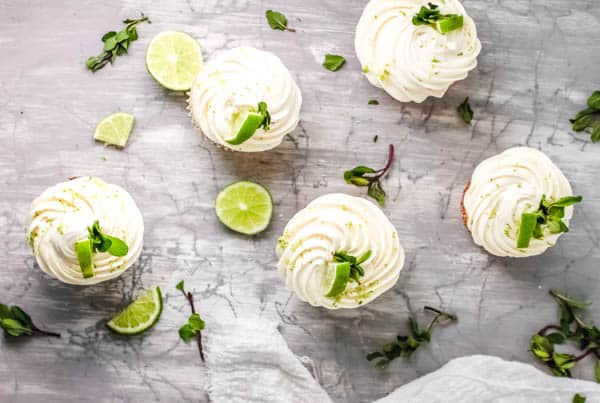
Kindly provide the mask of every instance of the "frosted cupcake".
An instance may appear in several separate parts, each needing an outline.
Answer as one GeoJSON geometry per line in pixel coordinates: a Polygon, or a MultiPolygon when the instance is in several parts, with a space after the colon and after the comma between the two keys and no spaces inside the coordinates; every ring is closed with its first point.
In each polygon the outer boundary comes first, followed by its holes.
{"type": "Polygon", "coordinates": [[[108,184],[97,178],[91,177],[82,177],[58,184],[49,188],[33,201],[28,217],[28,240],[39,267],[48,275],[65,283],[79,285],[91,285],[117,277],[137,261],[142,249],[144,226],[142,215],[129,193],[119,186],[108,184]]]}
{"type": "Polygon", "coordinates": [[[246,152],[257,152],[271,149],[279,145],[283,140],[284,136],[295,129],[299,121],[302,99],[300,91],[289,71],[276,55],[251,47],[238,47],[224,52],[204,65],[190,91],[189,108],[194,123],[206,137],[218,145],[232,150],[246,152]]]}
{"type": "Polygon", "coordinates": [[[437,1],[435,5],[426,0],[371,0],[365,8],[356,28],[355,39],[355,49],[363,71],[370,83],[382,89],[400,102],[423,102],[428,96],[442,97],[452,84],[467,77],[469,71],[475,68],[481,48],[474,23],[458,0],[437,1]]]}
{"type": "Polygon", "coordinates": [[[504,257],[527,257],[541,254],[556,243],[561,234],[569,230],[568,225],[573,213],[572,205],[582,200],[581,196],[573,196],[570,184],[558,167],[544,154],[536,149],[525,147],[514,147],[483,161],[477,166],[465,191],[462,204],[464,221],[476,244],[481,246],[491,254],[504,257]]]}
{"type": "Polygon", "coordinates": [[[373,203],[364,199],[343,194],[329,194],[317,198],[292,218],[285,228],[283,236],[279,239],[277,247],[278,263],[278,270],[285,280],[287,287],[296,293],[298,297],[314,306],[322,306],[329,309],[346,308],[355,308],[370,302],[388,290],[396,284],[404,262],[404,252],[395,229],[380,209],[373,203]]]}

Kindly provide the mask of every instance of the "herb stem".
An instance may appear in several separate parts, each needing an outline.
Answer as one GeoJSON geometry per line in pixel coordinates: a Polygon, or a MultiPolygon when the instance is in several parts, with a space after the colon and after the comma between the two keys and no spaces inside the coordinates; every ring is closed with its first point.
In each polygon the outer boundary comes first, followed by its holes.
{"type": "Polygon", "coordinates": [[[593,349],[589,349],[585,351],[580,355],[578,356],[574,356],[573,361],[577,362],[583,359],[589,355],[590,354],[595,352],[597,350],[593,349]]]}
{"type": "Polygon", "coordinates": [[[393,144],[390,144],[389,147],[388,157],[385,167],[375,172],[372,176],[374,179],[378,179],[386,175],[389,170],[390,169],[393,162],[394,152],[394,148],[393,144]]]}
{"type": "Polygon", "coordinates": [[[562,331],[561,327],[557,325],[548,325],[538,331],[538,335],[543,336],[550,330],[553,330],[562,331]]]}
{"type": "MultiPolygon", "coordinates": [[[[181,291],[188,302],[191,308],[192,314],[196,314],[196,312],[193,295],[192,293],[188,291],[188,292],[181,290],[181,291]]],[[[202,337],[201,332],[197,332],[197,337],[196,335],[200,357],[203,363],[204,361],[205,363],[205,359],[203,351],[202,342],[202,337]]]]}
{"type": "Polygon", "coordinates": [[[61,338],[61,334],[53,332],[40,329],[34,326],[33,325],[32,330],[33,332],[43,336],[53,337],[57,338],[61,338]]]}

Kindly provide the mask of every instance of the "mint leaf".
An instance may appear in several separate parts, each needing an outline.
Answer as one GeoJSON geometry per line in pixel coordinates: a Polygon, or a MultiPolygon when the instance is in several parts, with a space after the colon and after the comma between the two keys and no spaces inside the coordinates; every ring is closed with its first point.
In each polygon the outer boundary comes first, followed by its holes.
{"type": "Polygon", "coordinates": [[[184,324],[179,330],[179,335],[182,340],[187,343],[188,342],[196,336],[196,331],[188,324],[184,324]]]}
{"type": "Polygon", "coordinates": [[[588,107],[598,110],[600,110],[600,91],[597,90],[592,93],[592,95],[588,98],[587,103],[588,107]]]}
{"type": "Polygon", "coordinates": [[[180,290],[180,291],[185,293],[184,288],[184,281],[182,280],[174,287],[179,290],[180,290]]]}
{"type": "Polygon", "coordinates": [[[23,335],[31,335],[32,331],[30,327],[25,326],[18,321],[10,318],[0,320],[0,325],[8,335],[16,337],[23,335]]]}
{"type": "Polygon", "coordinates": [[[0,304],[0,319],[10,318],[12,317],[11,315],[10,308],[9,306],[4,304],[0,304]]]}
{"type": "Polygon", "coordinates": [[[386,194],[382,187],[380,182],[378,181],[374,181],[369,184],[368,190],[367,194],[371,197],[375,199],[379,204],[379,205],[384,206],[385,204],[385,200],[386,194]]]}
{"type": "Polygon", "coordinates": [[[271,116],[267,108],[267,104],[264,102],[259,102],[257,107],[258,111],[258,113],[262,115],[263,116],[263,120],[259,128],[261,127],[266,131],[270,130],[271,116]]]}
{"type": "Polygon", "coordinates": [[[344,65],[346,61],[344,57],[339,55],[331,54],[326,54],[322,65],[328,70],[329,70],[333,72],[337,71],[344,65]]]}
{"type": "Polygon", "coordinates": [[[388,157],[385,167],[377,171],[372,168],[365,166],[357,166],[350,170],[344,172],[343,176],[346,183],[361,187],[368,186],[368,190],[367,194],[375,199],[382,207],[385,203],[385,198],[386,194],[381,185],[380,180],[382,178],[388,173],[394,158],[394,147],[390,143],[389,148],[388,157]]]}
{"type": "Polygon", "coordinates": [[[467,96],[464,101],[457,107],[457,111],[465,123],[470,125],[473,119],[474,114],[472,109],[469,103],[469,99],[467,96]]]}
{"type": "Polygon", "coordinates": [[[288,27],[288,23],[287,19],[284,14],[276,11],[271,10],[267,10],[265,14],[268,23],[271,28],[275,30],[286,30],[291,32],[295,32],[295,30],[288,27]]]}
{"type": "Polygon", "coordinates": [[[375,99],[372,99],[368,101],[368,105],[379,105],[379,101],[375,99]]]}
{"type": "Polygon", "coordinates": [[[11,317],[16,320],[20,322],[24,327],[31,328],[33,327],[33,323],[30,316],[19,307],[17,306],[11,306],[10,311],[11,317]]]}
{"type": "Polygon", "coordinates": [[[122,240],[118,238],[107,235],[103,235],[104,239],[110,240],[110,244],[107,252],[113,256],[118,257],[126,256],[128,252],[128,247],[126,243],[122,240]]]}
{"type": "Polygon", "coordinates": [[[463,27],[463,16],[456,14],[441,14],[438,6],[429,2],[427,6],[422,6],[417,14],[413,16],[412,21],[413,25],[417,26],[424,25],[428,25],[435,29],[439,32],[443,34],[463,27]]]}
{"type": "Polygon", "coordinates": [[[585,403],[586,401],[586,397],[582,395],[578,394],[575,394],[573,398],[572,403],[585,403]]]}
{"type": "Polygon", "coordinates": [[[205,326],[205,322],[200,318],[199,314],[195,313],[189,317],[188,322],[189,326],[195,331],[197,332],[203,330],[205,326]]]}

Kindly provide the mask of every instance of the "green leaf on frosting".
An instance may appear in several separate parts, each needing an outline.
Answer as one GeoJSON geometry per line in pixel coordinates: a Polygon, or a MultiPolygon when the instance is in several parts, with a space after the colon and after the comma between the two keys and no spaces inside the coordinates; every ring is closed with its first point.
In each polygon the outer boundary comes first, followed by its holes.
{"type": "Polygon", "coordinates": [[[464,23],[462,15],[454,14],[440,14],[439,6],[428,2],[428,6],[422,6],[417,14],[413,16],[412,21],[413,25],[417,26],[424,25],[428,25],[435,29],[439,32],[443,34],[462,28],[464,23]]]}

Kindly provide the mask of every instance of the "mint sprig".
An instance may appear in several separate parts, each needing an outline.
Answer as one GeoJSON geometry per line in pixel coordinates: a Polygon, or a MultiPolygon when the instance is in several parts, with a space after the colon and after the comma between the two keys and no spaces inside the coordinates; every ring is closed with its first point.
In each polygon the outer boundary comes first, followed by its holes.
{"type": "Polygon", "coordinates": [[[84,277],[85,278],[93,277],[93,273],[94,265],[92,257],[93,253],[108,253],[113,256],[118,257],[126,256],[129,250],[127,244],[122,239],[102,233],[98,219],[88,229],[88,238],[79,241],[75,243],[75,250],[78,258],[78,262],[84,277]]]}
{"type": "Polygon", "coordinates": [[[430,342],[434,327],[438,324],[443,325],[458,321],[457,316],[425,305],[424,310],[433,313],[435,316],[424,330],[420,328],[416,319],[411,316],[409,320],[410,335],[406,336],[402,335],[397,336],[396,340],[388,343],[384,344],[382,350],[370,353],[365,357],[369,361],[374,361],[374,366],[379,369],[384,369],[388,367],[391,361],[401,357],[408,358],[420,347],[430,342]]]}
{"type": "Polygon", "coordinates": [[[463,16],[456,14],[440,14],[439,6],[428,2],[428,6],[422,6],[417,14],[413,16],[412,21],[413,25],[417,26],[424,25],[428,25],[435,29],[440,33],[444,34],[463,27],[464,23],[463,16]]]}
{"type": "Polygon", "coordinates": [[[184,281],[182,280],[176,285],[176,289],[182,293],[188,302],[190,306],[192,314],[188,317],[188,322],[179,328],[179,336],[184,342],[188,342],[194,338],[196,338],[201,360],[204,362],[205,360],[202,343],[202,331],[205,327],[205,322],[196,311],[193,295],[190,291],[185,292],[184,281]]]}
{"type": "Polygon", "coordinates": [[[365,166],[358,166],[350,170],[344,172],[344,180],[349,184],[361,187],[368,186],[368,195],[375,199],[381,206],[385,206],[385,200],[386,194],[381,185],[380,181],[388,172],[392,164],[394,156],[394,148],[391,143],[389,146],[388,158],[386,164],[382,169],[378,170],[365,166]]]}
{"type": "Polygon", "coordinates": [[[555,376],[562,377],[572,377],[572,368],[580,361],[589,356],[596,357],[595,372],[596,382],[600,383],[600,329],[593,324],[584,320],[579,312],[591,304],[586,301],[576,299],[556,290],[551,290],[550,294],[558,304],[560,315],[559,324],[548,324],[531,337],[529,348],[534,357],[546,365],[555,376]],[[558,353],[555,349],[555,345],[562,345],[568,341],[577,346],[581,353],[575,354],[558,353]]]}
{"type": "Polygon", "coordinates": [[[596,90],[588,99],[586,108],[578,112],[574,118],[569,120],[572,124],[572,130],[576,132],[581,132],[585,131],[590,133],[592,143],[600,142],[600,91],[596,90]]]}
{"type": "Polygon", "coordinates": [[[18,306],[11,306],[3,304],[0,304],[0,327],[4,330],[5,334],[14,337],[26,335],[27,336],[46,336],[59,338],[62,336],[57,333],[39,329],[33,322],[30,316],[18,306]]]}
{"type": "Polygon", "coordinates": [[[108,63],[114,63],[117,57],[126,54],[130,45],[130,43],[138,39],[138,35],[136,26],[143,22],[151,23],[148,17],[143,15],[143,12],[140,19],[127,19],[122,22],[127,26],[122,30],[117,32],[113,31],[106,32],[101,39],[104,45],[103,50],[99,55],[90,57],[86,60],[86,67],[94,72],[102,68],[108,63]]]}
{"type": "Polygon", "coordinates": [[[569,196],[561,198],[554,202],[547,200],[543,194],[537,211],[531,212],[524,212],[521,217],[517,243],[517,248],[528,248],[532,238],[538,239],[542,239],[545,228],[552,234],[556,234],[570,231],[568,227],[563,221],[565,208],[580,202],[583,200],[582,196],[569,196]]]}
{"type": "Polygon", "coordinates": [[[346,262],[350,264],[350,272],[349,279],[356,282],[356,283],[360,284],[360,277],[363,277],[365,273],[363,267],[362,269],[361,264],[365,262],[370,258],[372,254],[371,249],[366,252],[358,257],[350,255],[345,251],[339,251],[334,253],[333,258],[336,263],[342,263],[346,262]]]}

